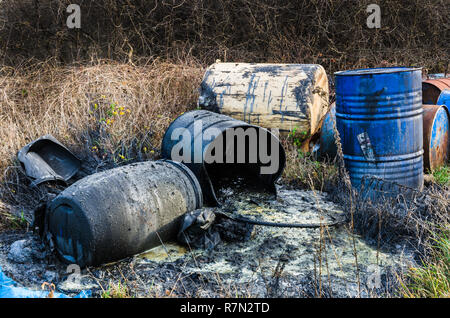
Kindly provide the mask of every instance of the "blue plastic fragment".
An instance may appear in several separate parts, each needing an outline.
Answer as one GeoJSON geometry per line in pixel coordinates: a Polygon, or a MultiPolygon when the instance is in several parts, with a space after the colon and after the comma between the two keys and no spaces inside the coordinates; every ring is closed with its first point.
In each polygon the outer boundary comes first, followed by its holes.
{"type": "MultiPolygon", "coordinates": [[[[17,283],[13,280],[5,275],[0,266],[0,298],[47,298],[49,293],[48,291],[33,290],[28,288],[22,287],[17,283]]],[[[77,295],[73,298],[87,298],[91,296],[91,291],[89,290],[87,291],[82,291],[77,295]]],[[[72,298],[62,293],[55,292],[52,298],[72,298]]]]}

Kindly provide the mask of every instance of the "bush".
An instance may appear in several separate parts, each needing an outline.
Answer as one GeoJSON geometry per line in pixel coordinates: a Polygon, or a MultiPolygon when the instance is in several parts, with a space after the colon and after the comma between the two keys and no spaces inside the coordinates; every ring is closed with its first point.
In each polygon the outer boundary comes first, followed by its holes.
{"type": "Polygon", "coordinates": [[[0,56],[5,63],[16,65],[30,59],[45,60],[53,58],[60,62],[88,61],[99,58],[105,58],[123,61],[135,61],[142,57],[154,56],[176,58],[192,55],[206,65],[218,59],[229,61],[320,63],[330,72],[345,68],[366,67],[388,64],[418,65],[427,67],[433,72],[442,72],[446,69],[449,58],[448,41],[443,34],[449,26],[449,10],[445,0],[420,0],[411,1],[377,0],[382,12],[381,29],[369,29],[366,25],[368,1],[343,0],[339,1],[315,0],[308,1],[244,0],[220,0],[216,1],[196,0],[187,1],[181,0],[166,1],[148,0],[125,1],[101,0],[93,1],[71,0],[3,0],[0,5],[0,56]],[[80,4],[82,13],[80,29],[68,29],[66,25],[66,8],[71,3],[80,4]]]}

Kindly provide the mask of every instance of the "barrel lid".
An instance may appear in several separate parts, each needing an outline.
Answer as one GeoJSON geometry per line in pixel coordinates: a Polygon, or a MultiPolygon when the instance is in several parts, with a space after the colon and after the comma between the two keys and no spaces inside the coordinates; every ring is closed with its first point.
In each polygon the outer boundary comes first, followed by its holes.
{"type": "Polygon", "coordinates": [[[335,76],[342,75],[346,75],[344,76],[352,75],[356,75],[377,74],[383,74],[392,73],[405,72],[421,70],[423,68],[417,67],[419,68],[413,67],[383,67],[379,68],[374,68],[360,69],[350,70],[335,72],[335,76]]]}

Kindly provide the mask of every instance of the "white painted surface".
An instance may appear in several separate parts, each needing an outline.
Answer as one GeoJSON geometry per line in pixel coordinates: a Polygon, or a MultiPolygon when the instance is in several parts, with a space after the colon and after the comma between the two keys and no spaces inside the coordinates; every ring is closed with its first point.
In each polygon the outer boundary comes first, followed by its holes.
{"type": "Polygon", "coordinates": [[[239,63],[215,63],[208,68],[204,76],[200,93],[199,104],[201,108],[218,112],[249,123],[259,125],[266,128],[278,128],[282,132],[289,132],[295,128],[299,131],[314,134],[320,126],[322,120],[328,110],[329,92],[327,75],[322,66],[313,64],[261,64],[239,63]]]}

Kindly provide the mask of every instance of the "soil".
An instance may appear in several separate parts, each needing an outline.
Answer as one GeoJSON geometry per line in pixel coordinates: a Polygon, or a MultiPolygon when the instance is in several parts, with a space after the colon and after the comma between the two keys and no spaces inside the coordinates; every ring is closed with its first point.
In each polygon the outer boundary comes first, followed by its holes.
{"type": "MultiPolygon", "coordinates": [[[[63,264],[42,244],[38,236],[29,231],[10,231],[0,233],[0,266],[5,273],[23,286],[38,290],[44,282],[55,283],[57,291],[73,296],[82,290],[91,290],[93,298],[110,293],[113,286],[127,286],[129,297],[238,297],[243,296],[262,297],[372,297],[395,296],[396,274],[400,275],[410,266],[415,265],[413,250],[406,239],[384,242],[367,239],[352,233],[346,224],[336,227],[323,227],[316,229],[251,226],[217,217],[215,226],[223,241],[211,250],[194,249],[170,242],[139,255],[111,264],[79,270],[77,266],[63,264]]],[[[277,185],[277,196],[242,186],[237,183],[217,190],[224,212],[261,221],[298,223],[327,223],[343,217],[343,208],[330,201],[326,193],[293,189],[277,185]]]]}

